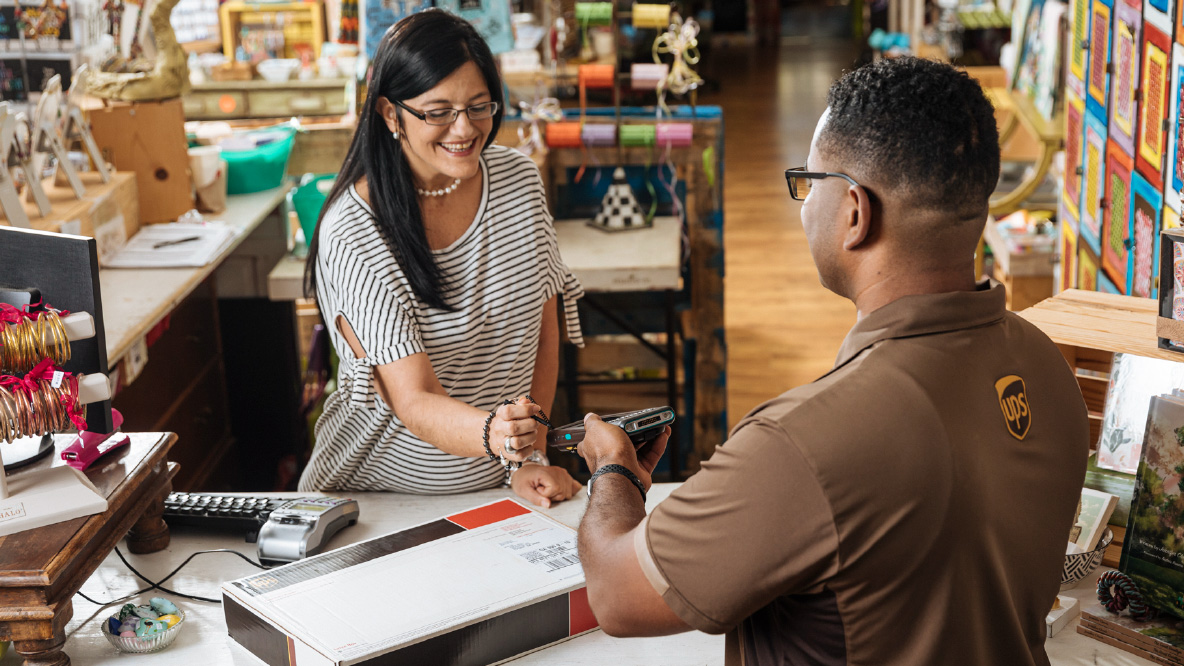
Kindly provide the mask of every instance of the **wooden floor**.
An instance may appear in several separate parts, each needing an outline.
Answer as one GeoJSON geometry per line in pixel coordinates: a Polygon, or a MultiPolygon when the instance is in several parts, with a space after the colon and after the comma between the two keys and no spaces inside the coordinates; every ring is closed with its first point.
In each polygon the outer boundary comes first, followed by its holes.
{"type": "Polygon", "coordinates": [[[831,368],[838,348],[855,318],[854,305],[821,287],[800,225],[800,205],[789,197],[783,169],[804,164],[815,124],[825,105],[826,92],[833,80],[854,62],[855,50],[845,42],[823,43],[796,40],[777,49],[748,49],[713,52],[705,72],[721,89],[701,101],[723,107],[725,127],[725,320],[728,350],[728,416],[732,425],[758,404],[796,386],[811,382],[831,368]]]}

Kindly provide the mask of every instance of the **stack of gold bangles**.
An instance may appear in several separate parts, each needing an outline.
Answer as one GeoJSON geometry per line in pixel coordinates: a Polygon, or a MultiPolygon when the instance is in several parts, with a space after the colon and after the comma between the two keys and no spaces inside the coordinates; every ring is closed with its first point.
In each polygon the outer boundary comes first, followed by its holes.
{"type": "MultiPolygon", "coordinates": [[[[78,378],[69,374],[55,388],[50,380],[35,381],[36,389],[32,390],[21,382],[10,382],[0,388],[0,441],[9,442],[21,437],[40,436],[69,429],[72,422],[71,413],[83,416],[85,408],[80,402],[78,378]]],[[[1,383],[8,378],[0,378],[1,383]]]]}
{"type": "Polygon", "coordinates": [[[50,358],[60,367],[70,360],[71,348],[64,324],[56,310],[47,309],[39,313],[37,319],[23,319],[17,323],[0,323],[0,369],[15,373],[23,373],[31,369],[44,358],[50,358]]]}

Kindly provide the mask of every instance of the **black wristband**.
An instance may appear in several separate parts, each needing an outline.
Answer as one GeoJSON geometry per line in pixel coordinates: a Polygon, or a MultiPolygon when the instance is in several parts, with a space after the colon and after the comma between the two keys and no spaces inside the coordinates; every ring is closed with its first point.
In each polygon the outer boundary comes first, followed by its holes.
{"type": "Polygon", "coordinates": [[[594,481],[602,475],[613,473],[622,475],[630,481],[640,491],[643,503],[646,501],[646,491],[644,485],[638,477],[630,470],[624,466],[616,464],[609,464],[600,467],[590,478],[588,484],[588,488],[589,498],[591,495],[594,481]]]}

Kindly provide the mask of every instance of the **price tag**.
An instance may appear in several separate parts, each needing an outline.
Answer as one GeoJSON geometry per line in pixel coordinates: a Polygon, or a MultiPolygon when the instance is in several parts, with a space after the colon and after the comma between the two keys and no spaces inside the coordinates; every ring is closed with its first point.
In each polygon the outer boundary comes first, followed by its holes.
{"type": "Polygon", "coordinates": [[[66,374],[62,371],[59,370],[54,372],[51,381],[51,387],[55,388],[60,388],[65,375],[66,374]]]}

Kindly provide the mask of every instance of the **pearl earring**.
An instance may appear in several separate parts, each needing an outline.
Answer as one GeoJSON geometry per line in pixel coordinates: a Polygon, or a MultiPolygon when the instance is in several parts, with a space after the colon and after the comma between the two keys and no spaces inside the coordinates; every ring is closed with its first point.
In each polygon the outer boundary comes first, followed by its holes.
{"type": "Polygon", "coordinates": [[[392,137],[396,140],[400,139],[399,138],[399,133],[396,131],[392,131],[392,137]]]}

